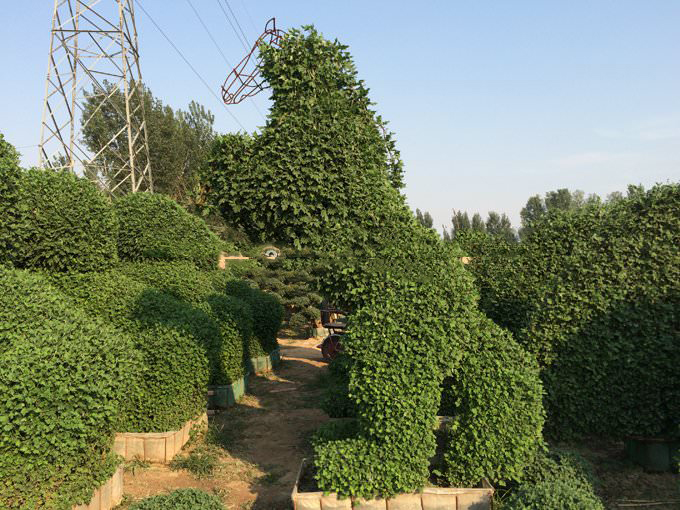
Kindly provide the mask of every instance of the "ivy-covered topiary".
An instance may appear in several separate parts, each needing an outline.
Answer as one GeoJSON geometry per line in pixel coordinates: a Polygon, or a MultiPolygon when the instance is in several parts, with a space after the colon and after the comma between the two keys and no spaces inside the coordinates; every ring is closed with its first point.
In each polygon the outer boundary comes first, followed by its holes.
{"type": "Polygon", "coordinates": [[[472,319],[468,328],[472,337],[464,347],[462,359],[445,386],[443,401],[450,404],[441,413],[454,418],[446,427],[446,446],[444,452],[444,474],[451,486],[457,487],[474,486],[485,477],[497,484],[513,479],[521,479],[523,472],[543,446],[542,430],[544,419],[541,382],[538,365],[534,357],[515,342],[510,334],[480,314],[472,319]]]}
{"type": "Polygon", "coordinates": [[[371,198],[375,175],[379,174],[396,188],[403,186],[401,165],[391,137],[383,135],[383,122],[372,109],[365,86],[358,78],[350,55],[340,43],[326,40],[311,26],[302,30],[292,29],[287,32],[281,48],[261,47],[261,73],[271,87],[274,102],[264,129],[258,135],[229,135],[217,139],[210,163],[210,169],[203,179],[209,201],[218,208],[228,222],[242,228],[255,240],[281,241],[285,244],[324,246],[328,230],[357,225],[361,227],[375,205],[371,198]]]}
{"type": "Polygon", "coordinates": [[[244,301],[250,308],[253,320],[253,336],[247,347],[247,355],[251,358],[268,355],[278,347],[277,333],[281,327],[284,311],[281,303],[276,297],[251,286],[249,282],[242,280],[233,280],[226,283],[226,293],[244,301]]]}
{"type": "Polygon", "coordinates": [[[71,172],[34,169],[21,172],[18,202],[19,214],[14,229],[14,247],[12,259],[15,266],[25,268],[41,268],[52,271],[93,271],[106,269],[117,262],[116,240],[118,225],[108,199],[88,180],[77,177],[71,172]]]}
{"type": "Polygon", "coordinates": [[[0,383],[0,508],[39,508],[69,510],[73,504],[88,502],[93,490],[111,476],[117,463],[110,453],[115,426],[119,421],[123,401],[136,391],[128,382],[134,378],[138,367],[137,357],[129,337],[121,335],[104,321],[87,316],[70,300],[37,274],[0,268],[0,383]]]}
{"type": "Polygon", "coordinates": [[[55,280],[64,292],[75,299],[84,310],[93,316],[100,317],[116,326],[121,333],[130,336],[142,358],[144,369],[134,384],[138,391],[127,400],[126,412],[119,426],[121,432],[158,432],[174,430],[204,411],[206,404],[206,394],[210,366],[215,374],[219,371],[217,360],[221,341],[219,328],[207,314],[143,284],[128,278],[114,269],[108,272],[64,275],[55,280]]]}
{"type": "Polygon", "coordinates": [[[15,148],[5,140],[3,134],[0,132],[0,264],[6,264],[10,263],[15,252],[15,237],[17,228],[16,224],[18,217],[17,203],[19,195],[20,172],[19,163],[19,155],[15,148]]]}
{"type": "Polygon", "coordinates": [[[224,510],[225,508],[222,502],[217,496],[198,489],[180,489],[170,493],[151,497],[131,505],[129,510],[224,510]]]}
{"type": "Polygon", "coordinates": [[[120,224],[118,239],[118,253],[121,259],[137,261],[142,260],[165,260],[169,261],[182,260],[190,261],[200,267],[207,269],[216,267],[218,256],[223,244],[216,235],[212,233],[203,220],[189,213],[167,196],[151,193],[130,193],[114,201],[114,208],[120,224]]]}

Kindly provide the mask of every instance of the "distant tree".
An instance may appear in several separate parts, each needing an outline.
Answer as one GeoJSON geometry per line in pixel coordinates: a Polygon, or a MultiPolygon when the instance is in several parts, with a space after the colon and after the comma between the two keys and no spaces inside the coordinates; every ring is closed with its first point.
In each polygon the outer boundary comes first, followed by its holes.
{"type": "Polygon", "coordinates": [[[606,203],[613,203],[618,202],[618,201],[623,199],[624,197],[623,193],[619,191],[615,191],[607,195],[606,199],[606,203]]]}
{"type": "Polygon", "coordinates": [[[416,209],[416,220],[423,226],[427,228],[433,228],[433,219],[429,212],[421,213],[420,209],[416,209]]]}
{"type": "MultiPolygon", "coordinates": [[[[197,191],[199,183],[198,175],[207,164],[209,153],[215,134],[213,130],[214,115],[199,104],[193,101],[189,104],[188,111],[174,110],[153,95],[151,91],[145,87],[144,104],[154,191],[168,195],[180,202],[189,202],[197,191]]],[[[94,91],[85,95],[83,121],[93,115],[92,119],[83,126],[83,141],[91,152],[96,153],[123,127],[123,117],[117,112],[125,110],[124,95],[112,84],[104,82],[111,94],[111,99],[104,107],[96,111],[99,101],[94,91]]],[[[127,138],[123,136],[118,144],[113,144],[100,155],[106,170],[96,177],[104,180],[112,178],[123,159],[127,157],[127,138]]],[[[139,164],[145,165],[145,154],[140,154],[139,164]]],[[[91,178],[93,169],[86,169],[91,178]]]]}
{"type": "Polygon", "coordinates": [[[486,225],[481,216],[479,213],[475,213],[472,218],[471,227],[473,231],[482,232],[486,232],[486,225]]]}
{"type": "Polygon", "coordinates": [[[486,231],[488,235],[495,237],[501,238],[508,242],[516,242],[517,238],[516,234],[506,213],[500,214],[494,211],[490,211],[486,223],[486,231]]]}
{"type": "Polygon", "coordinates": [[[557,190],[547,192],[543,198],[538,195],[531,196],[528,200],[524,208],[520,211],[521,225],[519,232],[520,238],[524,238],[533,230],[532,226],[547,214],[550,210],[573,210],[587,205],[600,204],[602,199],[596,194],[591,194],[586,197],[584,192],[580,190],[571,191],[565,187],[557,190]]]}
{"type": "Polygon", "coordinates": [[[470,219],[467,212],[459,211],[454,210],[452,218],[452,231],[454,234],[461,231],[471,229],[471,224],[470,219]]]}

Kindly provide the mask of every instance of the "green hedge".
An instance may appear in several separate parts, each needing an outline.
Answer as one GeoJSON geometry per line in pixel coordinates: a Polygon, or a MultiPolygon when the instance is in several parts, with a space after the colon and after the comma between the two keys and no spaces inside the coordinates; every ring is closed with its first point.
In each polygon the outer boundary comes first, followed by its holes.
{"type": "Polygon", "coordinates": [[[226,293],[242,300],[250,306],[253,319],[253,336],[248,343],[247,354],[249,358],[264,356],[278,348],[277,334],[281,327],[284,311],[280,301],[274,296],[253,287],[246,281],[240,280],[232,280],[226,284],[226,293]]]}
{"type": "Polygon", "coordinates": [[[440,412],[455,419],[446,426],[446,446],[444,452],[444,474],[450,485],[456,487],[474,486],[485,477],[497,485],[512,479],[520,479],[524,470],[543,446],[542,430],[544,419],[542,399],[543,394],[538,365],[535,359],[514,341],[510,334],[480,314],[468,327],[474,338],[465,348],[461,362],[446,385],[442,401],[450,404],[440,412]]]}
{"type": "Polygon", "coordinates": [[[74,304],[39,275],[17,270],[0,270],[0,364],[3,368],[0,372],[0,508],[44,508],[70,510],[72,504],[87,502],[95,488],[112,475],[117,463],[110,453],[114,429],[120,418],[122,402],[136,392],[129,382],[137,372],[138,360],[133,346],[128,337],[117,332],[105,322],[86,315],[74,304]]]}
{"type": "Polygon", "coordinates": [[[18,216],[17,203],[19,192],[20,173],[19,162],[19,154],[13,146],[4,140],[4,136],[0,132],[0,264],[11,262],[14,251],[14,237],[16,233],[16,224],[18,216]]]}
{"type": "Polygon", "coordinates": [[[143,358],[144,370],[134,384],[138,388],[134,398],[130,398],[118,430],[128,432],[158,432],[176,429],[205,410],[210,366],[216,373],[215,362],[210,363],[209,356],[214,360],[220,340],[219,328],[208,315],[170,296],[131,279],[115,270],[100,273],[64,275],[56,279],[57,284],[89,314],[103,318],[131,337],[143,358]]]}
{"type": "Polygon", "coordinates": [[[632,188],[628,197],[600,209],[586,208],[572,214],[555,214],[539,224],[527,241],[527,272],[532,279],[543,278],[546,284],[540,286],[519,339],[543,359],[550,434],[554,436],[595,435],[620,438],[626,435],[660,435],[677,436],[680,417],[680,375],[678,368],[680,345],[677,341],[680,299],[680,184],[657,186],[646,192],[632,188]]]}
{"type": "Polygon", "coordinates": [[[220,499],[215,495],[196,489],[180,489],[170,493],[151,497],[130,506],[130,510],[224,510],[225,508],[220,499]]]}
{"type": "Polygon", "coordinates": [[[604,506],[595,493],[594,486],[596,482],[592,473],[592,468],[580,455],[556,450],[547,454],[543,453],[537,457],[536,461],[526,470],[525,479],[510,495],[503,503],[502,509],[520,510],[604,510],[604,506]]]}
{"type": "Polygon", "coordinates": [[[118,224],[108,199],[88,180],[76,177],[72,172],[57,172],[49,170],[32,169],[22,172],[19,183],[18,214],[15,230],[14,250],[12,258],[15,266],[25,268],[42,268],[52,271],[95,271],[108,268],[117,262],[116,240],[118,224]]]}
{"type": "Polygon", "coordinates": [[[150,193],[131,193],[114,201],[114,208],[120,224],[118,239],[118,252],[121,259],[130,260],[187,260],[203,268],[215,268],[222,243],[216,235],[212,233],[203,220],[189,213],[173,200],[163,195],[150,193]]]}

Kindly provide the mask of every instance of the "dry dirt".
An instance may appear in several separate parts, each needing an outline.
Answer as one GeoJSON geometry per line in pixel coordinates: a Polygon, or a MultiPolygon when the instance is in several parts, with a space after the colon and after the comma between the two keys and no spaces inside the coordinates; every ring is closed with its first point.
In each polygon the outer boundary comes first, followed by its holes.
{"type": "MultiPolygon", "coordinates": [[[[248,387],[248,394],[235,406],[210,418],[212,428],[219,431],[219,447],[213,440],[208,448],[218,456],[219,462],[214,475],[198,478],[185,469],[174,470],[162,465],[141,466],[129,463],[124,482],[126,498],[123,508],[132,501],[180,488],[200,488],[219,495],[228,509],[253,509],[282,510],[291,508],[290,497],[301,460],[310,453],[309,437],[317,427],[328,419],[325,413],[319,409],[319,390],[317,381],[326,368],[318,348],[319,339],[300,340],[280,339],[282,362],[273,374],[251,378],[248,387]]],[[[200,438],[194,442],[193,448],[201,448],[206,441],[200,438]]]]}

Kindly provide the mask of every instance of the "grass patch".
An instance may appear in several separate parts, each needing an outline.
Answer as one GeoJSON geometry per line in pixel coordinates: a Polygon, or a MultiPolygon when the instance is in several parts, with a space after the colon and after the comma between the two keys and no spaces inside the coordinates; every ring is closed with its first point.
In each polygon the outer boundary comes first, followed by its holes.
{"type": "Polygon", "coordinates": [[[170,462],[170,468],[174,470],[184,469],[190,472],[197,478],[204,478],[213,476],[219,467],[220,463],[218,454],[211,448],[199,446],[186,455],[181,456],[177,456],[170,462]]]}

